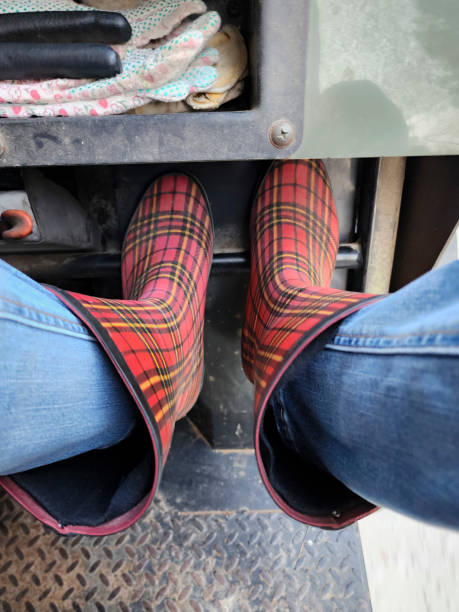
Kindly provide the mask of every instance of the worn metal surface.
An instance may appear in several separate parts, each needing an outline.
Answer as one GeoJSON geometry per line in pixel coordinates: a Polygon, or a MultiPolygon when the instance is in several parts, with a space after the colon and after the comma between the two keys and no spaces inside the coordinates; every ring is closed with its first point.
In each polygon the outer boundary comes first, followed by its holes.
{"type": "Polygon", "coordinates": [[[5,612],[21,610],[81,611],[126,610],[189,611],[220,610],[224,611],[335,610],[371,610],[361,575],[359,545],[355,528],[336,534],[297,527],[287,518],[276,512],[264,514],[244,511],[225,514],[185,514],[156,507],[148,516],[123,534],[94,540],[78,536],[63,539],[44,529],[9,500],[1,499],[2,519],[0,585],[0,601],[5,612]]]}
{"type": "Polygon", "coordinates": [[[45,528],[4,494],[0,492],[0,609],[5,612],[18,611],[118,611],[223,612],[258,611],[268,612],[314,610],[327,611],[342,610],[351,612],[371,610],[357,529],[352,527],[340,532],[329,532],[307,527],[291,520],[274,507],[258,478],[252,453],[217,453],[209,449],[201,438],[194,436],[186,423],[182,423],[176,436],[159,494],[149,513],[126,532],[103,538],[91,538],[80,536],[62,537],[45,528]],[[184,463],[181,452],[186,452],[188,460],[184,463]],[[224,485],[217,486],[223,475],[224,485]]]}
{"type": "Polygon", "coordinates": [[[308,0],[286,0],[280,4],[275,0],[242,2],[228,1],[217,3],[227,7],[228,20],[237,22],[241,19],[238,12],[243,12],[248,23],[247,39],[250,61],[249,95],[243,108],[229,111],[180,113],[175,115],[125,115],[90,118],[62,118],[0,119],[0,136],[6,141],[6,151],[0,158],[0,166],[32,165],[37,166],[83,164],[150,163],[154,162],[273,158],[291,155],[295,149],[295,143],[281,151],[269,141],[269,126],[278,119],[286,119],[294,126],[297,142],[301,142],[304,106],[304,91],[308,0]]]}

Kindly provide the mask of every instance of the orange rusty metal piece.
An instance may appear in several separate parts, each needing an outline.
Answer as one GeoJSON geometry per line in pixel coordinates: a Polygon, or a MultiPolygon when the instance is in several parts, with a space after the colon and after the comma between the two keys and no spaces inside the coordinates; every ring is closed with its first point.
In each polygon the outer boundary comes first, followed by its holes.
{"type": "Polygon", "coordinates": [[[33,220],[27,212],[19,209],[8,209],[3,212],[0,217],[0,235],[1,239],[14,239],[16,240],[25,238],[33,232],[33,220]]]}

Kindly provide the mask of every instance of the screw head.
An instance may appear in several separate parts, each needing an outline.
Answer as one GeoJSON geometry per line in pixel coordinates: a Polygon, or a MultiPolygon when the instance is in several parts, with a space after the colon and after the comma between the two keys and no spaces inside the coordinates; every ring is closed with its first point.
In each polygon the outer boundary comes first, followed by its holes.
{"type": "Polygon", "coordinates": [[[269,138],[272,145],[278,148],[285,148],[289,146],[294,142],[295,138],[295,129],[292,123],[286,119],[282,119],[272,123],[269,130],[269,138]]]}

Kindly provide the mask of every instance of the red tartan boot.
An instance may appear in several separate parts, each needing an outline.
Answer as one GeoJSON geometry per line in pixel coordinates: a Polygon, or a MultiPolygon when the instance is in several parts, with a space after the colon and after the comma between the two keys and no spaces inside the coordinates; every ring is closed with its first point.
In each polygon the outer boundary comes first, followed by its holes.
{"type": "Polygon", "coordinates": [[[175,423],[191,409],[199,395],[203,373],[203,330],[205,297],[212,256],[213,236],[211,218],[205,198],[196,182],[184,175],[167,175],[156,180],[146,192],[131,221],[125,239],[122,254],[123,300],[97,298],[61,290],[51,289],[91,330],[106,352],[129,391],[143,418],[131,436],[116,447],[99,450],[36,470],[16,481],[10,478],[1,479],[3,486],[35,516],[61,533],[79,533],[97,535],[113,533],[129,526],[145,512],[156,491],[170,446],[175,423]]]}
{"type": "Polygon", "coordinates": [[[255,386],[255,445],[257,461],[263,481],[274,500],[290,516],[308,524],[330,528],[338,528],[348,525],[375,508],[356,495],[312,464],[306,469],[282,443],[273,421],[270,397],[288,367],[306,347],[332,325],[380,297],[337,290],[329,287],[338,248],[338,222],[331,190],[322,161],[293,160],[274,163],[258,191],[252,212],[251,231],[251,273],[242,341],[242,356],[245,373],[255,386]],[[276,490],[273,482],[287,483],[283,498],[276,490]],[[286,500],[286,487],[291,493],[286,500]]]}

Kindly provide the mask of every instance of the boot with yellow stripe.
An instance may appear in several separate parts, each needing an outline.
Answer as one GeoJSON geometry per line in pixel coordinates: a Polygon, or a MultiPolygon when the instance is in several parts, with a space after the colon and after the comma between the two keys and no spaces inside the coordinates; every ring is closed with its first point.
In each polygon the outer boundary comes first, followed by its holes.
{"type": "Polygon", "coordinates": [[[58,532],[103,535],[116,532],[129,526],[146,511],[157,489],[171,443],[175,422],[187,414],[198,398],[203,375],[203,326],[206,288],[211,265],[213,241],[212,223],[206,197],[194,180],[182,174],[170,174],[157,179],[145,193],[132,219],[125,237],[122,253],[123,300],[105,299],[49,288],[60,299],[86,324],[105,351],[128,390],[140,413],[139,424],[131,435],[116,446],[98,450],[34,470],[21,478],[21,486],[12,478],[2,478],[2,486],[31,513],[58,532]]]}
{"type": "Polygon", "coordinates": [[[289,367],[313,340],[323,337],[324,332],[343,318],[380,298],[375,296],[332,289],[329,285],[335,265],[338,246],[338,221],[328,178],[322,161],[290,160],[274,163],[260,187],[252,210],[251,229],[251,272],[242,340],[243,369],[255,388],[255,441],[256,457],[263,481],[274,500],[291,517],[314,526],[337,528],[346,526],[375,508],[349,491],[342,499],[326,486],[325,474],[311,466],[308,472],[293,453],[289,453],[279,436],[273,418],[271,396],[289,367]],[[275,481],[283,481],[283,495],[276,488],[275,481]]]}

